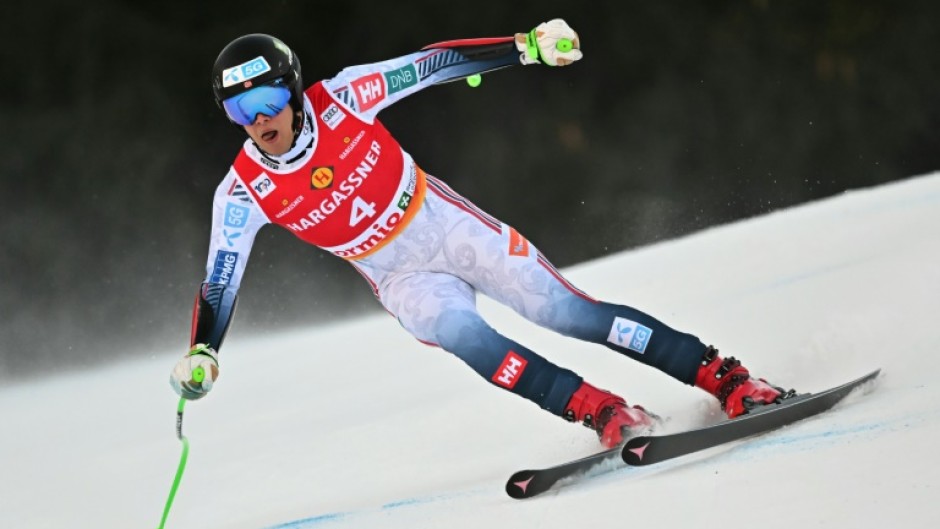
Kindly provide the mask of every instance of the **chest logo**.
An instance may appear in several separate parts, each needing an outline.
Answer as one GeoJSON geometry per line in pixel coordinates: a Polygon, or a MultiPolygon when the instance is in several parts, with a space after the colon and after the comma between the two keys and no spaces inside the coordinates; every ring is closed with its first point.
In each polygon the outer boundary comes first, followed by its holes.
{"type": "Polygon", "coordinates": [[[250,182],[250,185],[257,195],[262,199],[266,198],[270,193],[276,189],[276,186],[268,175],[262,172],[260,175],[250,182]]]}
{"type": "Polygon", "coordinates": [[[314,168],[311,174],[311,188],[316,189],[324,189],[329,187],[333,184],[334,177],[333,166],[323,166],[314,168]]]}
{"type": "Polygon", "coordinates": [[[323,121],[331,130],[335,130],[340,123],[345,119],[346,115],[335,103],[329,106],[325,111],[320,114],[320,116],[323,121]]]}

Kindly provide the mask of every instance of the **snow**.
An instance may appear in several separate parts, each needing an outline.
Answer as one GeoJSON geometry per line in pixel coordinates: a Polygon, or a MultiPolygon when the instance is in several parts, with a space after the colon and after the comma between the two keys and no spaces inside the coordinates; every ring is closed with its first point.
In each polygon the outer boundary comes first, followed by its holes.
{"type": "MultiPolygon", "coordinates": [[[[287,529],[365,527],[419,528],[664,526],[673,527],[932,527],[938,517],[940,461],[934,440],[940,438],[940,324],[940,173],[843,195],[590,262],[565,270],[574,284],[601,298],[637,306],[741,359],[755,374],[804,391],[824,389],[882,366],[883,374],[867,395],[854,395],[832,412],[750,441],[642,469],[611,468],[528,501],[511,500],[503,491],[504,481],[516,470],[553,464],[597,450],[594,434],[541,411],[528,402],[493,388],[448,354],[415,342],[386,314],[335,325],[248,337],[233,329],[224,351],[221,377],[209,398],[187,405],[183,430],[191,442],[189,462],[167,527],[287,529]]],[[[181,451],[174,429],[177,399],[166,382],[179,351],[174,348],[101,370],[21,382],[0,390],[0,528],[157,528],[181,451]]],[[[563,338],[536,327],[482,298],[481,309],[498,328],[591,381],[671,418],[666,429],[680,429],[715,420],[718,406],[707,396],[603,348],[563,338]]]]}

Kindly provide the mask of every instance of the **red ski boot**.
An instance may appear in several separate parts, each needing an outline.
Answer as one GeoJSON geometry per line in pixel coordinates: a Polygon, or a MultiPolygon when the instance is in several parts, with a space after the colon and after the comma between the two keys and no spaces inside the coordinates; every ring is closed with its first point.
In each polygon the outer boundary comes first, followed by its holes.
{"type": "Polygon", "coordinates": [[[696,377],[695,386],[703,389],[718,398],[722,408],[730,419],[745,413],[761,405],[779,402],[796,394],[792,389],[788,391],[771,385],[765,380],[752,378],[746,368],[732,356],[724,360],[718,356],[718,350],[709,346],[704,353],[702,363],[696,377]]]}
{"type": "Polygon", "coordinates": [[[564,419],[573,422],[579,421],[596,431],[603,446],[607,448],[614,448],[630,437],[646,434],[652,430],[653,420],[640,406],[629,407],[624,399],[609,392],[598,389],[584,382],[572,396],[565,408],[564,419]]]}

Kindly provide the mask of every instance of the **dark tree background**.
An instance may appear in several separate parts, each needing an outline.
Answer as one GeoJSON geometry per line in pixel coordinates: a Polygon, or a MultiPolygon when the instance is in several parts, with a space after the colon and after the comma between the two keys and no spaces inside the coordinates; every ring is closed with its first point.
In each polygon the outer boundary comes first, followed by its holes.
{"type": "MultiPolygon", "coordinates": [[[[244,138],[210,100],[209,71],[218,51],[234,37],[251,32],[275,33],[300,54],[307,85],[345,67],[400,56],[442,39],[511,34],[560,15],[581,33],[585,59],[571,68],[521,67],[488,74],[477,90],[462,82],[431,88],[385,111],[381,118],[424,168],[531,238],[559,267],[855,188],[932,171],[940,167],[940,56],[937,1],[787,0],[552,2],[363,2],[239,1],[186,3],[46,0],[5,7],[1,112],[3,122],[0,242],[0,376],[36,374],[53,368],[94,366],[117,355],[149,355],[152,350],[187,346],[191,303],[204,272],[211,195],[244,138]]],[[[281,326],[325,324],[350,314],[380,309],[370,291],[348,265],[269,226],[257,238],[232,335],[271,331],[281,326]]]]}

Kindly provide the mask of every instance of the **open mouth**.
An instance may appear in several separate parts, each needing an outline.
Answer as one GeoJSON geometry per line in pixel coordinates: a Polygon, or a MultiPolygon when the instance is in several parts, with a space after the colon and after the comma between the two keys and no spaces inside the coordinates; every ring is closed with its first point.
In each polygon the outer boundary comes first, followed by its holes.
{"type": "Polygon", "coordinates": [[[276,138],[278,134],[279,133],[275,130],[271,130],[273,131],[268,131],[262,134],[261,137],[265,142],[273,142],[276,138]]]}

